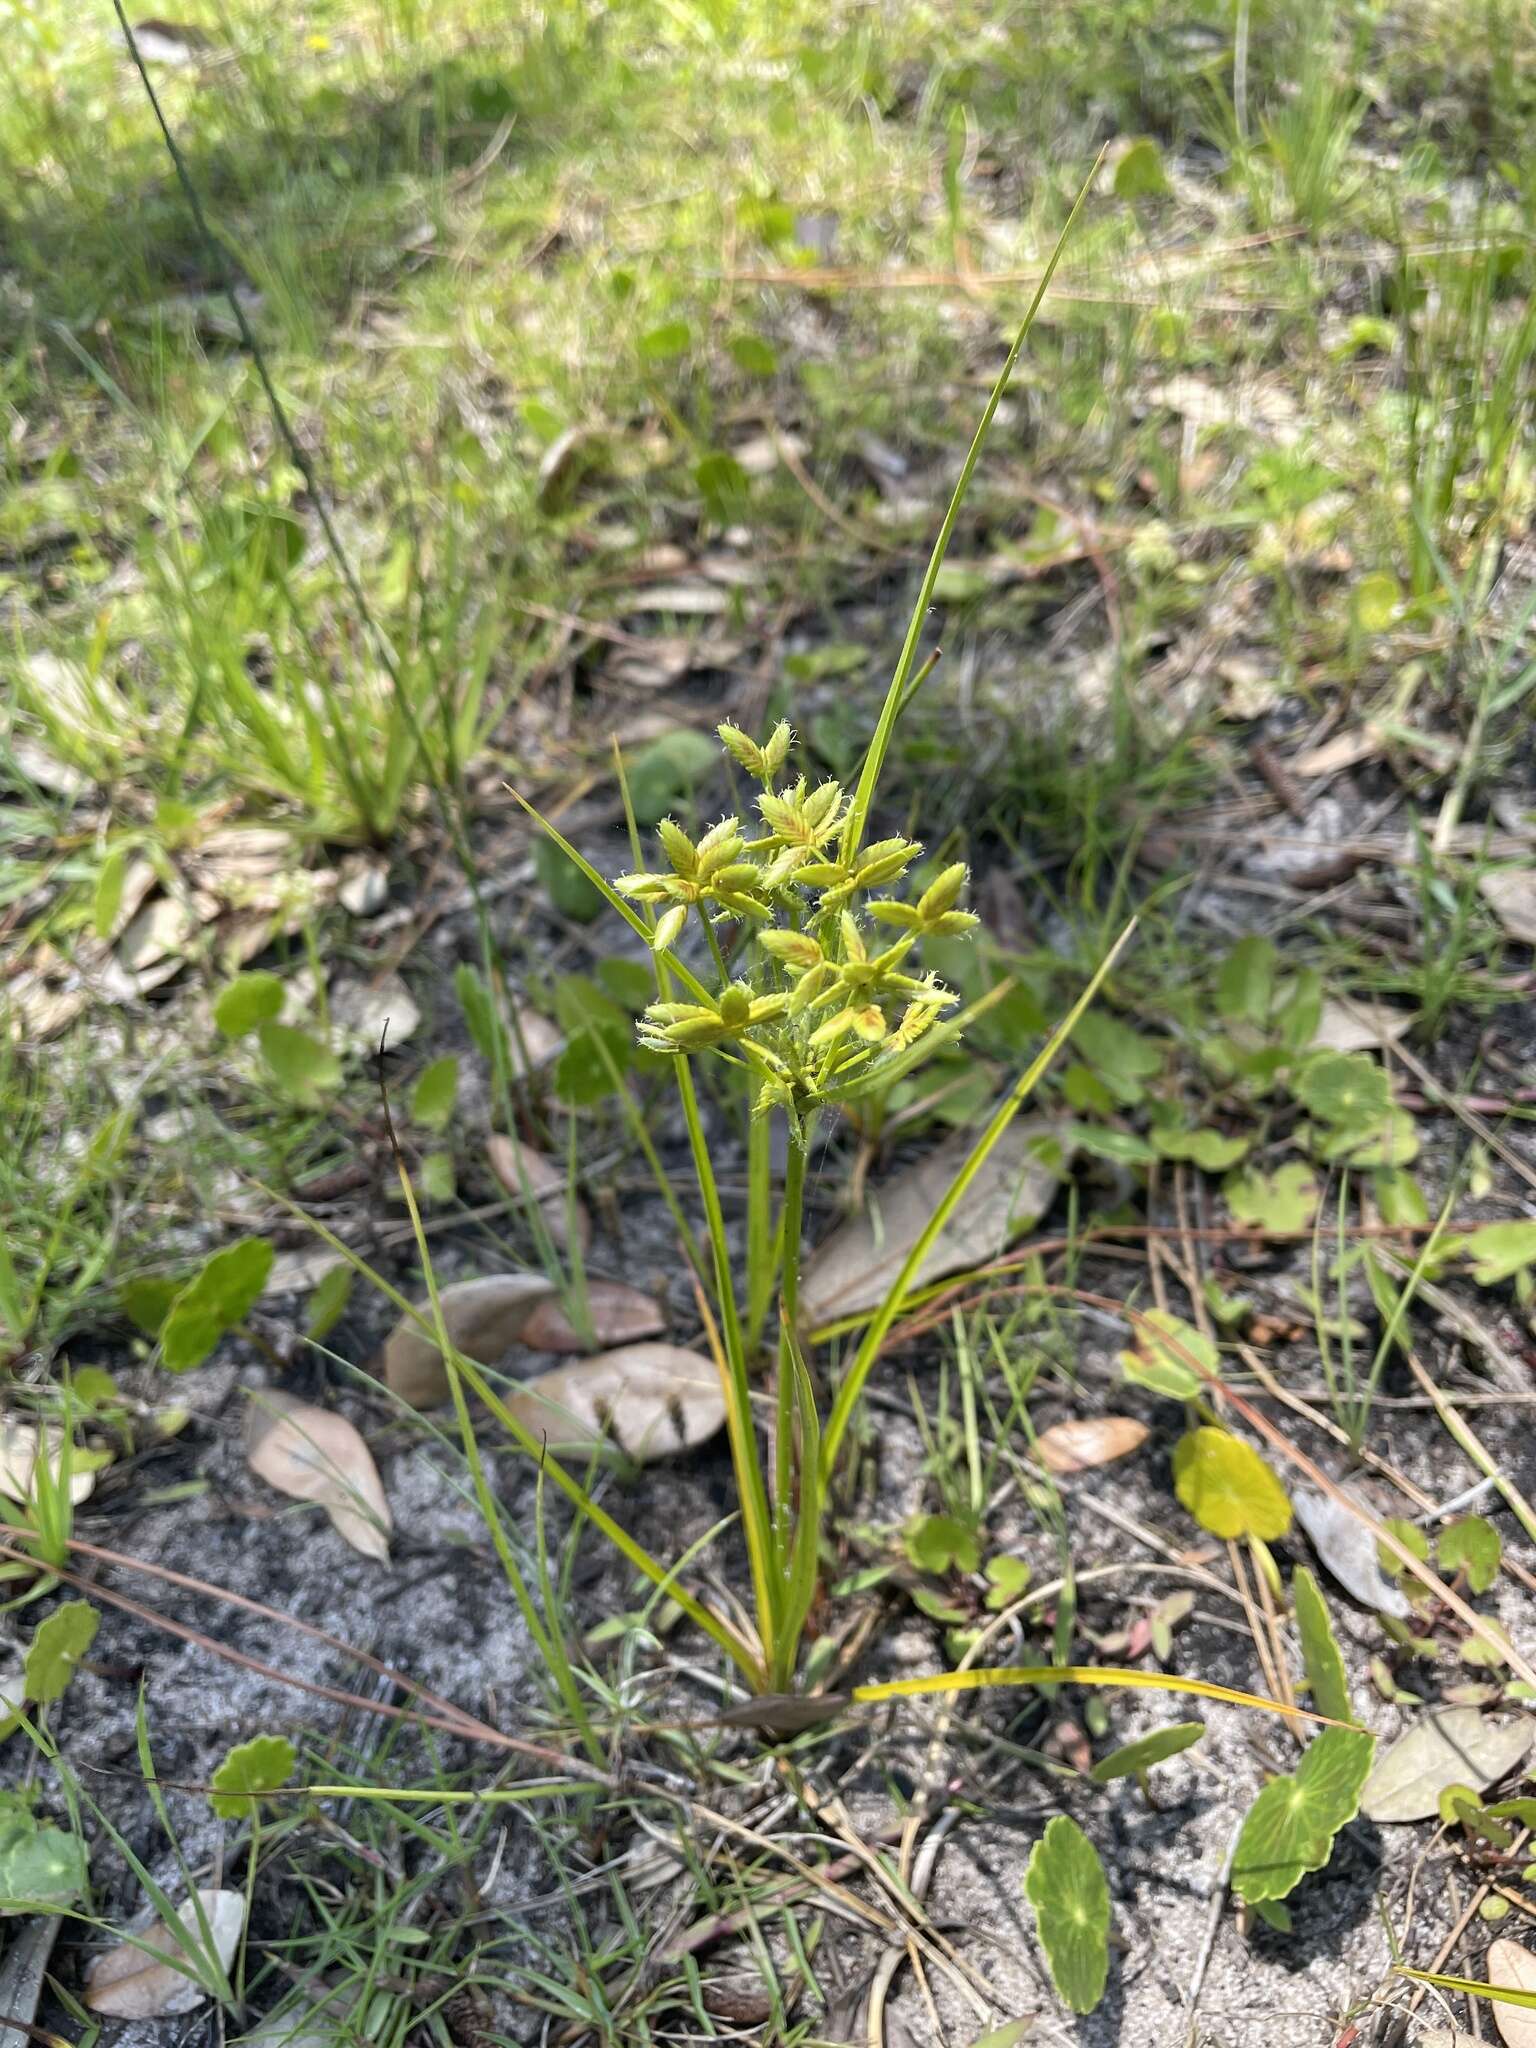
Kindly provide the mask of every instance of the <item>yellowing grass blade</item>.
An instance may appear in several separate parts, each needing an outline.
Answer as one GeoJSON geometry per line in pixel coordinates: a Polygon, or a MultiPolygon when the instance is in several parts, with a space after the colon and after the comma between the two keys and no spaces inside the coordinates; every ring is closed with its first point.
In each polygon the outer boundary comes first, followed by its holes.
{"type": "Polygon", "coordinates": [[[852,1689],[852,1700],[864,1704],[909,1697],[996,1688],[1076,1685],[1169,1692],[1220,1701],[1293,1719],[1340,1726],[1321,1714],[1212,1682],[1126,1668],[1063,1666],[1030,1666],[982,1668],[860,1685],[852,1689]]]}
{"type": "Polygon", "coordinates": [[[1536,2009],[1536,1991],[1496,1986],[1462,1977],[1422,1971],[1399,1965],[1397,1973],[1418,1983],[1445,1991],[1528,2009],[1536,2009]]]}

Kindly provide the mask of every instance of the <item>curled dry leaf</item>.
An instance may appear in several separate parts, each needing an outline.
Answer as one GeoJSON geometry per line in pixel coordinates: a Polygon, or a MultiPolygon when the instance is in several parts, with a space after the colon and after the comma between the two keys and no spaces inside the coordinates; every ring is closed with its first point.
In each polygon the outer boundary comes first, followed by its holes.
{"type": "MultiPolygon", "coordinates": [[[[1485,1966],[1488,1984],[1497,1989],[1536,1993],[1536,1954],[1516,1940],[1506,1937],[1492,1942],[1487,1953],[1485,1966]]],[[[1507,2048],[1536,2048],[1536,2010],[1495,2001],[1491,2007],[1498,2031],[1507,2048]]]]}
{"type": "MultiPolygon", "coordinates": [[[[156,1923],[135,1938],[138,1945],[124,1943],[95,1958],[87,1972],[85,2003],[92,2011],[123,2019],[150,2019],[191,2013],[210,1995],[199,1981],[159,1958],[167,1956],[185,1957],[185,1947],[163,1923],[156,1923]]],[[[245,1901],[239,1892],[205,1888],[179,1906],[177,1914],[189,1942],[200,1950],[205,1946],[196,1903],[200,1902],[221,1968],[228,1973],[244,1927],[245,1901]]]]}
{"type": "MultiPolygon", "coordinates": [[[[451,1345],[478,1363],[493,1364],[521,1339],[524,1326],[534,1307],[555,1292],[550,1282],[541,1274],[503,1274],[455,1283],[439,1291],[444,1323],[451,1345]]],[[[402,1318],[384,1345],[378,1369],[391,1391],[414,1407],[425,1408],[447,1399],[451,1388],[438,1343],[410,1318],[402,1318]]],[[[431,1325],[434,1315],[429,1297],[416,1304],[418,1313],[431,1325]]]]}
{"type": "Polygon", "coordinates": [[[557,1452],[614,1446],[638,1464],[692,1448],[713,1436],[723,1425],[727,1410],[718,1372],[712,1360],[668,1343],[642,1343],[625,1347],[542,1374],[510,1399],[509,1406],[526,1428],[557,1452]]]}
{"type": "MultiPolygon", "coordinates": [[[[923,1159],[871,1190],[864,1212],[834,1232],[809,1261],[801,1286],[801,1318],[808,1328],[879,1305],[974,1144],[974,1136],[961,1132],[923,1159]]],[[[977,1174],[913,1280],[914,1289],[998,1256],[1011,1240],[1036,1223],[1051,1203],[1073,1149],[1061,1126],[1048,1119],[1018,1118],[1011,1124],[977,1174]]]]}
{"type": "Polygon", "coordinates": [[[1530,1750],[1536,1722],[1529,1718],[1499,1721],[1486,1717],[1476,1707],[1458,1707],[1423,1715],[1377,1759],[1364,1787],[1360,1811],[1377,1823],[1411,1822],[1437,1817],[1441,1792],[1451,1785],[1465,1785],[1480,1793],[1519,1765],[1530,1750]]]}
{"type": "Polygon", "coordinates": [[[538,1204],[551,1238],[562,1248],[570,1243],[570,1217],[574,1209],[577,1240],[583,1253],[589,1249],[592,1237],[592,1222],[586,1207],[579,1199],[572,1205],[566,1199],[566,1175],[544,1154],[503,1133],[493,1133],[486,1141],[486,1159],[499,1183],[520,1202],[530,1197],[538,1204]]]}
{"type": "MultiPolygon", "coordinates": [[[[587,1303],[596,1343],[605,1348],[632,1344],[660,1334],[666,1327],[665,1318],[654,1297],[620,1283],[593,1282],[587,1288],[587,1303]]],[[[561,1299],[552,1296],[536,1305],[523,1328],[522,1341],[531,1350],[580,1353],[590,1349],[572,1322],[561,1299]]]]}
{"type": "Polygon", "coordinates": [[[360,1433],[346,1418],[281,1394],[265,1392],[255,1399],[247,1417],[247,1461],[256,1475],[287,1496],[321,1504],[339,1535],[360,1554],[387,1564],[392,1517],[376,1465],[360,1433]]]}
{"type": "Polygon", "coordinates": [[[1342,1588],[1360,1604],[1395,1619],[1405,1619],[1411,1611],[1409,1599],[1381,1572],[1375,1535],[1338,1501],[1311,1489],[1297,1486],[1291,1493],[1295,1514],[1324,1565],[1342,1588]]]}
{"type": "MultiPolygon", "coordinates": [[[[32,1500],[39,1445],[39,1430],[33,1423],[9,1418],[0,1422],[0,1495],[23,1505],[32,1500]]],[[[77,1449],[71,1454],[70,1503],[77,1506],[93,1493],[96,1476],[94,1467],[99,1460],[77,1449]]],[[[55,1425],[45,1429],[47,1467],[56,1480],[62,1462],[62,1431],[55,1425]]]]}
{"type": "Polygon", "coordinates": [[[1138,1450],[1148,1437],[1147,1425],[1136,1419],[1115,1414],[1100,1417],[1065,1420],[1041,1431],[1033,1447],[1033,1457],[1051,1473],[1064,1476],[1112,1462],[1138,1450]]]}

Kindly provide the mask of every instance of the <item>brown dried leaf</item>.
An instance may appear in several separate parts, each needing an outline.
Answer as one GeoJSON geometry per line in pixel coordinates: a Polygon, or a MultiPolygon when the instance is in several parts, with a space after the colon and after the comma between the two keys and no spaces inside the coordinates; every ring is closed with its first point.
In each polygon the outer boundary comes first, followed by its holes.
{"type": "MultiPolygon", "coordinates": [[[[493,1133],[486,1141],[487,1162],[499,1183],[518,1200],[525,1200],[525,1188],[539,1206],[551,1238],[562,1248],[570,1242],[570,1206],[566,1200],[566,1176],[546,1155],[502,1133],[493,1133]]],[[[592,1222],[585,1205],[578,1199],[574,1205],[577,1239],[584,1254],[589,1249],[592,1237],[592,1222]]]]}
{"type": "Polygon", "coordinates": [[[551,1451],[580,1451],[614,1445],[634,1462],[644,1463],[693,1447],[712,1437],[725,1422],[726,1405],[718,1371],[711,1359],[667,1343],[641,1343],[621,1348],[538,1376],[508,1403],[529,1432],[547,1439],[551,1451]]]}
{"type": "Polygon", "coordinates": [[[359,1431],[346,1418],[279,1393],[264,1393],[257,1398],[247,1416],[247,1460],[254,1473],[288,1497],[320,1503],[342,1539],[361,1554],[387,1564],[392,1517],[376,1465],[359,1431]]]}
{"type": "MultiPolygon", "coordinates": [[[[878,1306],[975,1142],[972,1134],[961,1133],[871,1191],[864,1212],[834,1232],[811,1258],[801,1288],[801,1317],[808,1327],[878,1306]]],[[[1050,1205],[1073,1148],[1060,1125],[1046,1118],[1020,1118],[1007,1128],[923,1262],[912,1286],[918,1287],[993,1259],[1016,1237],[1036,1223],[1050,1205]]]]}
{"type": "MultiPolygon", "coordinates": [[[[495,1274],[453,1284],[439,1292],[445,1327],[451,1345],[478,1363],[493,1364],[521,1339],[524,1326],[534,1307],[555,1291],[543,1274],[495,1274]]],[[[437,1342],[409,1318],[402,1318],[387,1340],[377,1369],[393,1393],[421,1409],[447,1399],[451,1387],[437,1342]]],[[[429,1298],[417,1303],[418,1312],[431,1324],[433,1309],[429,1298]]]]}
{"type": "MultiPolygon", "coordinates": [[[[153,2019],[192,2012],[209,1997],[200,1983],[158,1956],[184,1956],[183,1946],[166,1926],[158,1922],[135,1937],[139,1945],[124,1943],[95,1958],[87,1969],[85,2003],[92,2011],[123,2019],[153,2019]]],[[[203,1889],[197,1893],[222,1968],[227,1972],[237,1950],[245,1919],[244,1895],[231,1890],[203,1889]]],[[[189,1898],[176,1911],[190,1942],[201,1948],[204,1940],[195,1901],[189,1898]]]]}
{"type": "MultiPolygon", "coordinates": [[[[627,1345],[661,1334],[667,1323],[655,1298],[621,1283],[590,1282],[587,1291],[589,1312],[597,1343],[604,1347],[627,1345]]],[[[579,1353],[589,1349],[572,1323],[562,1302],[554,1296],[536,1305],[523,1330],[522,1341],[532,1350],[579,1353]]]]}
{"type": "MultiPolygon", "coordinates": [[[[1491,1943],[1485,1959],[1488,1985],[1499,1989],[1536,1992],[1536,1953],[1513,1939],[1506,1937],[1491,1943]]],[[[1492,2011],[1500,2036],[1508,2048],[1536,2048],[1536,2010],[1495,2002],[1492,2011]]]]}
{"type": "Polygon", "coordinates": [[[1148,1437],[1147,1425],[1134,1418],[1108,1414],[1100,1417],[1064,1420],[1042,1431],[1033,1446],[1033,1455],[1047,1470],[1058,1475],[1067,1475],[1113,1462],[1138,1450],[1148,1437]]]}
{"type": "Polygon", "coordinates": [[[1498,869],[1480,875],[1478,883],[1479,890],[1508,935],[1526,944],[1536,946],[1536,867],[1498,869]]]}

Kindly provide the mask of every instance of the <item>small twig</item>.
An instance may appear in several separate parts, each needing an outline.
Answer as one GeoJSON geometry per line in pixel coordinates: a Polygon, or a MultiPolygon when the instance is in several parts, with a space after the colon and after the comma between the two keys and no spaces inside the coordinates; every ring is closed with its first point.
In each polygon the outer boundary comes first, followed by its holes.
{"type": "Polygon", "coordinates": [[[1185,2000],[1190,2015],[1185,2048],[1197,2048],[1198,2005],[1215,1947],[1243,1823],[1241,1818],[1234,1828],[1213,1893],[1205,1932],[1185,2000]]]}
{"type": "MultiPolygon", "coordinates": [[[[1490,1879],[1482,1884],[1459,1915],[1429,1966],[1429,1974],[1440,1974],[1483,1902],[1494,1890],[1494,1881],[1490,1879]]],[[[1420,1983],[1415,1989],[1406,2009],[1410,2016],[1416,2012],[1432,1987],[1420,1983]]],[[[1530,1828],[1522,1828],[1507,1853],[1512,1857],[1521,1849],[1531,1832],[1530,1828]]]]}

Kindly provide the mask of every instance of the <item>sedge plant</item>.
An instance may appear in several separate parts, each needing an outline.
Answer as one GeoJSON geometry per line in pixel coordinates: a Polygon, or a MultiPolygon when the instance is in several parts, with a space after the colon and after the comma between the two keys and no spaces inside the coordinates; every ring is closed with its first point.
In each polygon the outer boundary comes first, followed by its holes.
{"type": "MultiPolygon", "coordinates": [[[[935,1046],[955,1040],[954,996],[922,963],[924,943],[970,930],[962,863],[912,880],[922,847],[905,837],[868,837],[895,725],[934,664],[918,662],[922,630],[944,558],[991,423],[1093,177],[1089,175],[986,403],[922,579],[898,662],[853,788],[791,774],[792,731],[780,723],[761,741],[731,725],[720,728],[723,748],[756,787],[751,824],[728,815],[695,840],[670,819],[659,827],[659,861],[610,880],[521,797],[525,810],[651,950],[658,993],[638,1024],[642,1044],[671,1060],[703,1209],[709,1328],[724,1386],[728,1438],[752,1588],[750,1621],[731,1617],[681,1583],[681,1567],[656,1558],[530,1430],[477,1363],[451,1343],[408,1173],[396,1160],[428,1283],[428,1307],[418,1309],[314,1218],[311,1226],[438,1346],[448,1371],[470,1470],[479,1468],[466,1392],[473,1394],[560,1494],[728,1657],[751,1692],[761,1698],[793,1693],[817,1583],[835,1470],[869,1378],[929,1252],[1014,1118],[1080,1020],[1131,934],[1127,928],[1045,1044],[998,1103],[860,1337],[824,1416],[799,1346],[799,1286],[806,1166],[820,1119],[901,1079],[935,1046]],[[700,1059],[726,1062],[746,1084],[753,1123],[745,1280],[740,1284],[693,1073],[700,1059]],[[771,1460],[760,1450],[753,1385],[777,1351],[777,1423],[771,1460]],[[769,1172],[771,1119],[782,1120],[788,1139],[781,1187],[769,1172]],[[757,1331],[774,1326],[775,1294],[777,1342],[760,1346],[757,1331]],[[681,955],[690,937],[699,972],[681,955]]],[[[1059,1663],[924,1676],[852,1689],[857,1703],[985,1686],[1077,1683],[1187,1692],[1299,1716],[1305,1712],[1199,1680],[1059,1663]]]]}

